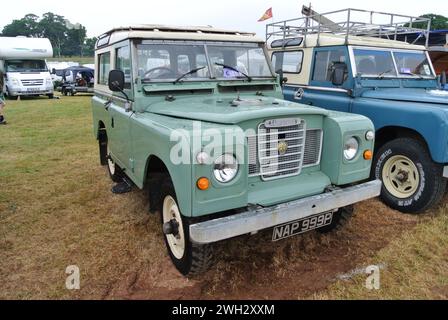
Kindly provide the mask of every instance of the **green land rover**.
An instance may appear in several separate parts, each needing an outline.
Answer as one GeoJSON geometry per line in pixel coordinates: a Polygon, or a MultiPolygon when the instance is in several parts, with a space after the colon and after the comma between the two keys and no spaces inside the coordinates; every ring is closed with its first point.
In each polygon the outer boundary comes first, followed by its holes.
{"type": "MultiPolygon", "coordinates": [[[[381,181],[362,182],[369,178],[374,141],[374,128],[371,121],[363,116],[331,111],[282,100],[281,80],[274,73],[263,41],[248,33],[202,27],[175,27],[155,25],[142,25],[111,30],[100,37],[96,46],[95,96],[92,101],[94,133],[99,142],[100,160],[115,182],[149,189],[150,212],[161,212],[163,232],[170,257],[178,270],[185,275],[197,274],[206,270],[212,261],[213,243],[241,235],[254,234],[261,230],[271,229],[273,241],[316,229],[328,233],[350,217],[353,204],[380,195],[381,181]]],[[[118,187],[117,192],[130,191],[118,187]]]]}

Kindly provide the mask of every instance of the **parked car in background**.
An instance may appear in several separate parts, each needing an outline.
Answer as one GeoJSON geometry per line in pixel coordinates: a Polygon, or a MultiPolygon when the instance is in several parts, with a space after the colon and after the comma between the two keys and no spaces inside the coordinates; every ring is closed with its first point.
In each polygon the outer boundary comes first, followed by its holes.
{"type": "Polygon", "coordinates": [[[83,67],[71,67],[64,70],[62,78],[60,89],[61,93],[66,96],[68,95],[72,96],[78,93],[94,93],[94,69],[83,67]]]}
{"type": "Polygon", "coordinates": [[[63,76],[64,74],[64,70],[71,67],[78,66],[79,66],[79,63],[73,62],[64,62],[50,61],[52,62],[47,62],[48,69],[50,70],[51,76],[56,88],[59,86],[62,81],[63,76]]]}
{"type": "Polygon", "coordinates": [[[305,17],[273,23],[267,26],[267,38],[275,70],[285,77],[283,91],[286,100],[322,107],[326,109],[365,115],[373,121],[376,129],[375,155],[371,178],[383,181],[382,198],[392,208],[408,213],[419,213],[439,203],[446,189],[448,170],[448,93],[442,90],[425,46],[415,45],[394,40],[399,36],[416,30],[415,26],[427,23],[427,28],[419,30],[422,36],[429,34],[429,19],[351,9],[342,10],[321,15],[311,12],[309,8],[304,8],[305,17]]]}
{"type": "Polygon", "coordinates": [[[20,96],[34,96],[45,95],[52,99],[54,90],[52,80],[45,59],[53,56],[53,50],[49,39],[39,38],[13,37],[0,37],[0,69],[4,74],[4,91],[9,99],[16,99],[20,96]]]}
{"type": "Polygon", "coordinates": [[[215,29],[208,27],[178,27],[147,25],[114,29],[99,37],[96,47],[95,95],[92,101],[94,133],[99,142],[100,161],[107,169],[112,180],[119,182],[124,179],[140,188],[149,188],[150,212],[161,212],[161,225],[169,255],[177,269],[186,276],[205,271],[212,261],[213,243],[270,228],[274,241],[316,229],[326,233],[339,226],[351,216],[353,204],[380,195],[381,181],[362,182],[369,178],[374,141],[374,126],[365,116],[330,111],[283,100],[281,87],[269,61],[264,41],[250,33],[215,29]]]}

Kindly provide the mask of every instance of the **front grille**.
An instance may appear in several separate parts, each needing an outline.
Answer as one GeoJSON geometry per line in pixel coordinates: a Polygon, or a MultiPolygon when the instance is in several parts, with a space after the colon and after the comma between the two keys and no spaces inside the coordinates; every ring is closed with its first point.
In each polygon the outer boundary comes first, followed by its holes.
{"type": "Polygon", "coordinates": [[[288,119],[288,122],[282,121],[287,126],[266,126],[267,122],[260,124],[257,136],[248,136],[248,150],[249,172],[249,176],[260,176],[264,180],[271,180],[300,174],[302,167],[307,166],[317,165],[320,160],[322,141],[322,129],[314,129],[306,130],[306,124],[304,120],[296,119],[288,119]],[[291,120],[296,123],[288,125],[291,120]]]}
{"type": "Polygon", "coordinates": [[[323,131],[320,129],[310,129],[312,130],[307,130],[306,135],[306,141],[304,157],[303,162],[303,166],[312,166],[316,165],[320,163],[321,152],[322,142],[323,131]]]}
{"type": "Polygon", "coordinates": [[[29,79],[27,80],[21,80],[23,86],[39,86],[43,85],[44,82],[43,79],[29,79]]]}

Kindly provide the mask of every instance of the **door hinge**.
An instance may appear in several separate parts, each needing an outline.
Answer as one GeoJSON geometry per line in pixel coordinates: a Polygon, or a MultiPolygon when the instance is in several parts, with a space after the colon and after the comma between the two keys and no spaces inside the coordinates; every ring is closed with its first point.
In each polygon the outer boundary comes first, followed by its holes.
{"type": "Polygon", "coordinates": [[[132,158],[130,158],[129,161],[130,167],[132,172],[134,172],[135,166],[135,160],[132,158]]]}

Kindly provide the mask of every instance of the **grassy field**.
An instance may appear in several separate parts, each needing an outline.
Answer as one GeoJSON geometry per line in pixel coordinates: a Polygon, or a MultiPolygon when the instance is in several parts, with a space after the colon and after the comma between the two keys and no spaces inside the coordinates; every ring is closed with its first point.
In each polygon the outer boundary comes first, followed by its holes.
{"type": "Polygon", "coordinates": [[[148,215],[147,191],[137,191],[123,195],[113,195],[110,191],[112,184],[104,168],[99,165],[97,146],[92,130],[90,96],[75,96],[52,100],[42,98],[8,102],[6,110],[7,126],[0,126],[0,299],[115,299],[119,298],[134,299],[274,298],[279,299],[448,299],[448,211],[446,197],[442,206],[423,216],[408,216],[392,211],[376,200],[357,205],[356,216],[344,230],[326,236],[313,233],[276,243],[269,242],[269,234],[263,233],[251,238],[243,237],[217,245],[220,258],[216,266],[201,278],[185,279],[173,268],[165,250],[158,217],[148,215]],[[372,264],[380,264],[386,267],[381,273],[381,290],[371,292],[364,287],[366,274],[355,275],[348,280],[339,280],[339,275],[372,264]],[[65,288],[66,268],[70,265],[78,265],[81,271],[81,290],[71,292],[65,288]]]}
{"type": "Polygon", "coordinates": [[[75,56],[73,57],[62,57],[58,58],[56,57],[48,59],[46,60],[49,61],[66,62],[77,62],[81,65],[88,64],[93,64],[94,62],[94,57],[83,57],[75,56]]]}

